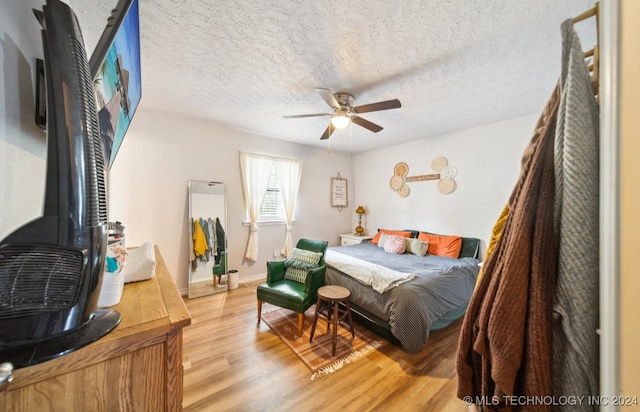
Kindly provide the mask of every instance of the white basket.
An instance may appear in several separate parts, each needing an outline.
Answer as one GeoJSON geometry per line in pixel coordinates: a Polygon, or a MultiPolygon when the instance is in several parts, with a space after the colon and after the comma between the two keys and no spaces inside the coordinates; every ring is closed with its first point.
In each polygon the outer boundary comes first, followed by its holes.
{"type": "Polygon", "coordinates": [[[112,306],[118,304],[121,298],[123,290],[125,275],[121,272],[107,272],[105,271],[103,275],[103,279],[97,306],[99,308],[103,308],[112,306]]]}
{"type": "Polygon", "coordinates": [[[236,289],[238,288],[239,280],[239,275],[237,271],[230,271],[228,272],[229,284],[229,289],[236,289]]]}

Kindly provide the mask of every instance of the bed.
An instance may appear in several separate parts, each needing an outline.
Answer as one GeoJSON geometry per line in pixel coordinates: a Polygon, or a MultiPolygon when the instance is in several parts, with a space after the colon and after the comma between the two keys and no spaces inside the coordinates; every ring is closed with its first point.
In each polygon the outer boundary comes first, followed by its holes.
{"type": "MultiPolygon", "coordinates": [[[[420,351],[425,345],[431,331],[443,328],[464,314],[473,290],[479,271],[479,239],[463,237],[458,258],[446,257],[429,254],[422,256],[409,253],[396,254],[387,252],[376,244],[367,242],[353,245],[329,247],[325,259],[326,267],[325,284],[342,286],[351,290],[350,303],[354,317],[358,322],[391,341],[400,344],[405,351],[412,353],[420,351]],[[369,278],[378,276],[383,280],[373,281],[369,278]],[[370,276],[374,271],[378,275],[370,276]]],[[[418,232],[413,231],[412,238],[418,232]]]]}

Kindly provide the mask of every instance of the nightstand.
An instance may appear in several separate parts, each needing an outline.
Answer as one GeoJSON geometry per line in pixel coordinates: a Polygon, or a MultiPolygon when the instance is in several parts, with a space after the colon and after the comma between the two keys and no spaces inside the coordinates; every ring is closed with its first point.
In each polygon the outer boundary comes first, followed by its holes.
{"type": "Polygon", "coordinates": [[[341,246],[352,245],[370,241],[373,237],[371,236],[359,236],[351,234],[344,234],[340,235],[341,242],[340,243],[341,246]]]}

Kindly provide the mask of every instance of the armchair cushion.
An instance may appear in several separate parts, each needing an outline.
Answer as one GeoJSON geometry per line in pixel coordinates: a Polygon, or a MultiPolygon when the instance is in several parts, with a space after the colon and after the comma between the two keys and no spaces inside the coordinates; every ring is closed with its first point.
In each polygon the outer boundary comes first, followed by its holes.
{"type": "Polygon", "coordinates": [[[286,259],[284,263],[285,265],[285,271],[284,278],[290,280],[296,281],[304,284],[309,270],[318,266],[318,263],[322,257],[323,253],[294,248],[290,259],[286,259]]]}
{"type": "Polygon", "coordinates": [[[271,285],[265,284],[259,286],[257,292],[258,299],[268,302],[277,306],[282,307],[301,313],[305,311],[313,303],[306,289],[305,284],[294,281],[284,280],[271,285]]]}

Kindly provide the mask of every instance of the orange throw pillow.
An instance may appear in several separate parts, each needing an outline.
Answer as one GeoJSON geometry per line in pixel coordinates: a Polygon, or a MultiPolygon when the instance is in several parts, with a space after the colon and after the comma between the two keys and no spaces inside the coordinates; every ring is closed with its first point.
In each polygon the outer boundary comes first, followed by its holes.
{"type": "Polygon", "coordinates": [[[462,237],[458,236],[448,236],[436,235],[420,232],[418,238],[419,240],[428,241],[428,254],[443,256],[454,258],[459,258],[462,241],[462,237]]]}
{"type": "Polygon", "coordinates": [[[384,229],[380,229],[376,235],[374,236],[370,242],[374,244],[378,244],[380,238],[383,233],[390,235],[394,235],[407,238],[411,237],[412,232],[408,231],[396,231],[384,229]]]}

